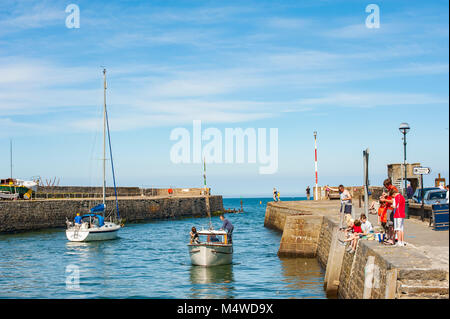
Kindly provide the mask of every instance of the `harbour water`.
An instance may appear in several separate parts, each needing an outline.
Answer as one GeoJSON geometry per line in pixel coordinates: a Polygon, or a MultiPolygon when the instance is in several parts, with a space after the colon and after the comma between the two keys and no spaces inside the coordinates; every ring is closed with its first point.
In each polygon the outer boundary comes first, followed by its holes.
{"type": "MultiPolygon", "coordinates": [[[[266,203],[273,199],[243,198],[244,214],[229,214],[227,218],[234,224],[234,261],[232,265],[205,268],[191,265],[186,244],[189,240],[189,231],[192,226],[208,228],[209,218],[189,218],[178,220],[168,220],[137,224],[129,224],[121,230],[119,239],[111,241],[86,243],[67,242],[63,229],[17,234],[0,235],[0,298],[326,298],[323,288],[324,271],[315,259],[279,259],[277,253],[281,234],[263,226],[266,203]]],[[[225,208],[239,208],[241,198],[222,200],[225,208]]],[[[221,223],[218,217],[212,217],[214,228],[219,228],[221,223]]]]}

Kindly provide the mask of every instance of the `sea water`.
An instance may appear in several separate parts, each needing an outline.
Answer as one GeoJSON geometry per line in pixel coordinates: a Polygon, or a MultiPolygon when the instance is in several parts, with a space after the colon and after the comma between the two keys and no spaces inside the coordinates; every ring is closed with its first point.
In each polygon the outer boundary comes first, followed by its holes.
{"type": "MultiPolygon", "coordinates": [[[[234,226],[233,240],[234,248],[233,264],[208,268],[191,265],[187,246],[190,228],[195,225],[199,229],[209,226],[209,218],[189,218],[174,220],[161,220],[144,223],[128,224],[120,231],[118,239],[104,242],[76,243],[67,241],[64,228],[18,234],[0,235],[0,298],[326,298],[323,288],[324,271],[315,259],[291,258],[278,258],[277,252],[282,234],[264,227],[265,207],[270,198],[224,198],[223,203],[225,208],[240,208],[240,201],[243,201],[244,213],[226,215],[234,226]]],[[[221,222],[218,217],[212,217],[212,223],[216,229],[220,228],[221,222]]]]}

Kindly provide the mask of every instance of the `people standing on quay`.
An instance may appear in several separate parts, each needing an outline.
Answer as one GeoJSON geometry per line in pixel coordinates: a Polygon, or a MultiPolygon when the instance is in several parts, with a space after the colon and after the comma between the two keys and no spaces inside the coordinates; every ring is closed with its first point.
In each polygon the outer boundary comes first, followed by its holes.
{"type": "Polygon", "coordinates": [[[407,199],[409,199],[407,200],[412,199],[414,192],[413,188],[412,187],[410,182],[408,182],[408,185],[406,191],[407,199]]]}
{"type": "Polygon", "coordinates": [[[273,199],[276,203],[278,200],[278,193],[275,187],[273,189],[273,199]]]}
{"type": "Polygon", "coordinates": [[[388,178],[384,180],[383,184],[386,189],[389,194],[389,190],[390,192],[392,188],[393,189],[397,191],[398,193],[398,190],[396,186],[392,185],[392,182],[390,178],[388,178]]]}
{"type": "Polygon", "coordinates": [[[379,198],[380,203],[384,204],[386,209],[385,214],[386,214],[385,218],[385,229],[387,237],[387,244],[391,244],[394,245],[395,243],[394,217],[393,198],[391,192],[399,193],[398,189],[392,183],[391,179],[389,178],[384,180],[383,184],[387,191],[379,198]]]}
{"type": "Polygon", "coordinates": [[[306,189],[307,200],[310,200],[310,188],[308,185],[306,189]]]}
{"type": "Polygon", "coordinates": [[[406,216],[405,213],[406,200],[399,192],[397,189],[391,189],[389,193],[392,199],[385,201],[391,204],[394,209],[393,220],[394,218],[394,231],[397,235],[397,246],[405,246],[404,237],[404,220],[406,216]]]}
{"type": "Polygon", "coordinates": [[[337,190],[332,188],[332,187],[327,186],[327,190],[328,189],[332,191],[339,191],[341,204],[340,213],[339,211],[340,217],[340,228],[342,231],[343,227],[343,222],[347,215],[352,217],[354,220],[353,216],[352,207],[352,197],[349,191],[345,189],[343,185],[339,185],[339,186],[337,190]]]}

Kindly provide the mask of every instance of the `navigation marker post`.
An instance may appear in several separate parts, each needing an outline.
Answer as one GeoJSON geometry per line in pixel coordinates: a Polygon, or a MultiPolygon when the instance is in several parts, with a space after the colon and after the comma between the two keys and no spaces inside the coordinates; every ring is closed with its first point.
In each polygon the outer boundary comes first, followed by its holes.
{"type": "Polygon", "coordinates": [[[315,153],[315,192],[314,199],[317,200],[318,200],[318,173],[317,156],[317,131],[314,131],[314,135],[315,153]]]}

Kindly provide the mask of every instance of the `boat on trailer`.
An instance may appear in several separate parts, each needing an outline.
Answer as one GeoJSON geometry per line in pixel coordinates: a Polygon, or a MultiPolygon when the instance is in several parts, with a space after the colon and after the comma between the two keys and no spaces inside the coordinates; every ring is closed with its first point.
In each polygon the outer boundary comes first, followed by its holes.
{"type": "Polygon", "coordinates": [[[233,255],[233,245],[228,233],[223,230],[203,230],[197,231],[198,237],[197,241],[191,241],[188,246],[191,262],[194,265],[207,267],[212,266],[231,264],[233,255]]]}

